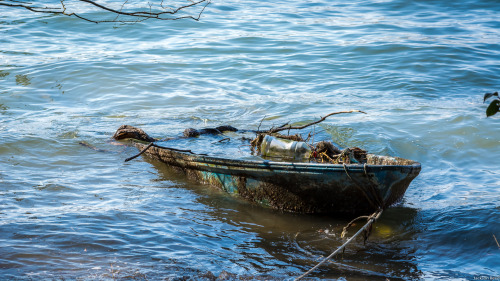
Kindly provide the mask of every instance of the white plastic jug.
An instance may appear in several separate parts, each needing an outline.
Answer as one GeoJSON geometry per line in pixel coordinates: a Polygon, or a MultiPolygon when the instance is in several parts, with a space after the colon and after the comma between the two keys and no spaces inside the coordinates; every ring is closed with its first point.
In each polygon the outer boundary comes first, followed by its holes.
{"type": "Polygon", "coordinates": [[[266,135],[263,140],[261,146],[261,155],[269,157],[277,157],[301,161],[309,159],[311,153],[311,149],[305,142],[301,142],[278,138],[268,135],[266,135]]]}

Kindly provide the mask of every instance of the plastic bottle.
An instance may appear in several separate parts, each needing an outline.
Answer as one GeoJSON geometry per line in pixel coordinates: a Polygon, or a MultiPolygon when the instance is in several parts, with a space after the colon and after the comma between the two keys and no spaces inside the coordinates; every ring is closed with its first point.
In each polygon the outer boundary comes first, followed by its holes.
{"type": "Polygon", "coordinates": [[[268,135],[266,135],[263,140],[261,146],[261,155],[267,157],[276,157],[294,160],[299,161],[303,161],[309,159],[311,153],[311,149],[305,142],[301,142],[278,138],[268,135]]]}

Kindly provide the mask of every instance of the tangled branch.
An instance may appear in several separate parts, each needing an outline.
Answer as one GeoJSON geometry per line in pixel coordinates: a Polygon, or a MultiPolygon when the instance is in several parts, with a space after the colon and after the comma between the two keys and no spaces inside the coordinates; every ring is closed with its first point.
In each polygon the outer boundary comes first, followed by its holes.
{"type": "Polygon", "coordinates": [[[359,112],[357,113],[362,113],[366,114],[367,113],[359,110],[351,110],[349,111],[334,112],[329,114],[328,114],[316,121],[300,126],[292,126],[287,123],[276,128],[272,128],[269,130],[263,131],[259,131],[258,129],[257,133],[273,134],[281,131],[290,130],[299,130],[319,123],[323,121],[328,117],[334,115],[341,114],[359,112]]]}
{"type": "MultiPolygon", "coordinates": [[[[164,20],[192,19],[198,22],[206,7],[210,4],[211,0],[186,0],[188,4],[179,4],[175,7],[170,7],[165,5],[163,0],[159,0],[155,3],[148,2],[146,7],[137,8],[133,5],[132,1],[128,0],[118,3],[107,3],[103,4],[90,0],[60,0],[60,4],[48,5],[22,0],[0,0],[0,6],[4,6],[14,8],[22,8],[34,12],[69,16],[73,16],[86,21],[94,23],[114,22],[127,23],[134,23],[144,21],[149,19],[164,20]],[[83,12],[74,12],[70,11],[69,6],[79,4],[84,5],[113,16],[111,19],[95,19],[91,17],[83,15],[83,12]],[[190,10],[200,5],[197,13],[193,14],[189,14],[190,10]]],[[[136,1],[142,3],[145,1],[136,1]]]]}

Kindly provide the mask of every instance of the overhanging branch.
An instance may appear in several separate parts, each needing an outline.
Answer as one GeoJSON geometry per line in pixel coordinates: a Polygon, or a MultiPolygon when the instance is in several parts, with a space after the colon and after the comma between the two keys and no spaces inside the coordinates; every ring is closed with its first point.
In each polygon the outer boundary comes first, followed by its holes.
{"type": "Polygon", "coordinates": [[[188,0],[188,4],[179,4],[175,7],[169,7],[165,6],[162,0],[155,4],[148,2],[148,6],[144,8],[129,8],[129,0],[125,0],[117,9],[110,3],[97,3],[97,1],[87,0],[61,0],[59,5],[45,5],[35,2],[16,0],[0,0],[0,6],[15,8],[22,8],[33,12],[63,15],[68,16],[73,16],[90,22],[97,23],[110,22],[133,23],[150,19],[163,20],[168,20],[191,19],[197,21],[199,20],[206,7],[210,4],[211,0],[202,0],[194,1],[188,0]],[[96,19],[87,15],[82,12],[75,11],[69,12],[66,5],[75,3],[85,4],[104,13],[101,19],[96,19]],[[114,16],[110,19],[103,18],[110,15],[114,16]],[[197,7],[199,7],[197,12],[191,11],[197,7]]]}

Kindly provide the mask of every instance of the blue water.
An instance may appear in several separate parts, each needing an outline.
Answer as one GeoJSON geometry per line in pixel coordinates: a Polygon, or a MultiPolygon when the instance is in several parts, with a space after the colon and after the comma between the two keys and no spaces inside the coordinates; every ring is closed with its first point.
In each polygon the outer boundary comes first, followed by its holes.
{"type": "MultiPolygon", "coordinates": [[[[151,159],[141,157],[126,163],[122,161],[138,152],[109,140],[120,124],[139,126],[155,137],[178,136],[186,127],[201,128],[226,124],[245,129],[267,128],[285,123],[310,122],[331,112],[355,109],[369,113],[332,116],[314,130],[343,146],[359,146],[372,153],[402,157],[422,162],[422,171],[407,192],[402,203],[385,211],[365,246],[360,239],[346,249],[344,254],[312,274],[314,278],[358,280],[493,280],[500,277],[500,248],[494,239],[500,239],[500,116],[485,118],[484,92],[500,91],[500,2],[496,1],[282,1],[214,1],[206,9],[200,21],[147,21],[134,24],[94,24],[70,17],[41,14],[0,6],[0,280],[128,280],[172,280],[186,276],[196,279],[215,277],[281,280],[298,276],[342,244],[339,234],[349,219],[282,213],[251,204],[177,175],[151,159]],[[84,142],[100,151],[79,144],[84,142]]],[[[100,19],[105,14],[81,7],[83,15],[100,19]]]]}

